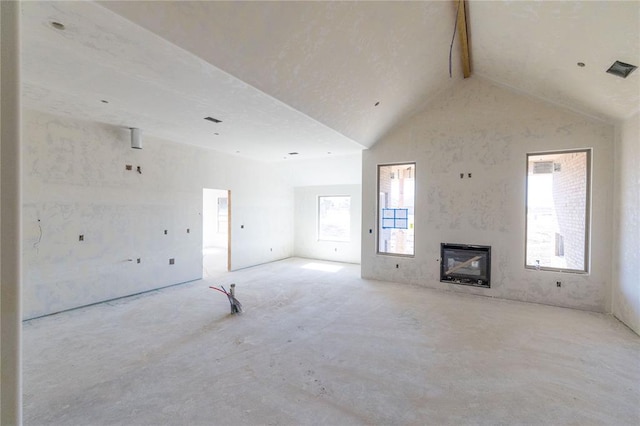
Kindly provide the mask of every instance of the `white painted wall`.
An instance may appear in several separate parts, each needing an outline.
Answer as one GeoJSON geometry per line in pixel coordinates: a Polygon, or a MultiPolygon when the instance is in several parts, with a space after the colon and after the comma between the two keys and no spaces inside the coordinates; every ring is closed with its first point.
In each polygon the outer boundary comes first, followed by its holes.
{"type": "Polygon", "coordinates": [[[497,86],[475,76],[444,92],[423,111],[409,118],[369,150],[363,152],[363,170],[362,277],[421,285],[435,288],[605,312],[610,311],[613,183],[613,149],[614,131],[612,126],[497,86]],[[525,182],[526,153],[530,152],[593,147],[593,167],[591,247],[590,274],[568,274],[524,269],[525,182]],[[412,258],[377,255],[375,241],[376,219],[376,168],[379,163],[416,161],[416,255],[412,258]],[[440,242],[492,245],[492,289],[482,289],[439,282],[440,242]],[[472,178],[459,179],[462,172],[472,174],[472,178]],[[562,288],[556,288],[556,280],[562,281],[562,288]]]}
{"type": "Polygon", "coordinates": [[[613,314],[640,335],[640,173],[638,168],[640,164],[640,113],[636,113],[617,128],[616,143],[616,152],[615,213],[613,263],[614,268],[612,294],[612,310],[613,314]]]}
{"type": "Polygon", "coordinates": [[[202,188],[229,188],[232,192],[232,270],[292,256],[293,248],[293,189],[273,166],[168,141],[144,137],[142,150],[130,149],[128,129],[25,111],[23,124],[24,173],[23,246],[24,276],[24,317],[28,318],[195,279],[202,277],[202,188]],[[134,171],[125,170],[125,164],[132,164],[134,171]],[[137,166],[142,166],[142,175],[135,171],[137,166]],[[169,265],[169,258],[175,258],[175,265],[169,265]],[[127,261],[140,257],[141,263],[127,261]],[[84,242],[79,241],[79,234],[84,234],[84,242]]]}
{"type": "Polygon", "coordinates": [[[324,186],[295,187],[295,236],[294,251],[296,256],[315,259],[353,263],[360,263],[361,235],[361,195],[362,189],[361,185],[328,185],[324,186]],[[318,241],[318,196],[333,196],[335,195],[345,195],[351,197],[351,205],[350,242],[341,242],[318,241]]]}

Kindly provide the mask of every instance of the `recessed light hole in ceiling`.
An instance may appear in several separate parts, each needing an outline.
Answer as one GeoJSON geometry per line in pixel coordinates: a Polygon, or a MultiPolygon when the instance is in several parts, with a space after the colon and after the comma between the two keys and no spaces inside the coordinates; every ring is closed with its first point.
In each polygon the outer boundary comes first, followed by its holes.
{"type": "Polygon", "coordinates": [[[214,135],[219,135],[219,133],[217,132],[215,132],[214,135]]]}
{"type": "Polygon", "coordinates": [[[638,67],[636,66],[619,61],[615,61],[611,66],[606,72],[617,76],[623,78],[625,78],[638,67]]]}
{"type": "Polygon", "coordinates": [[[222,121],[218,119],[211,117],[206,117],[203,119],[210,121],[214,123],[221,123],[222,121]]]}
{"type": "Polygon", "coordinates": [[[581,67],[585,67],[586,64],[583,62],[579,62],[578,61],[577,66],[581,67]]]}
{"type": "Polygon", "coordinates": [[[377,101],[374,105],[374,106],[378,106],[380,103],[380,101],[377,101]]]}
{"type": "Polygon", "coordinates": [[[297,155],[300,153],[296,152],[292,152],[288,153],[288,155],[297,155]]]}
{"type": "Polygon", "coordinates": [[[65,25],[59,22],[53,21],[50,22],[50,23],[53,28],[59,30],[65,30],[65,25]]]}
{"type": "Polygon", "coordinates": [[[106,104],[110,103],[106,100],[101,100],[102,103],[106,104]]]}

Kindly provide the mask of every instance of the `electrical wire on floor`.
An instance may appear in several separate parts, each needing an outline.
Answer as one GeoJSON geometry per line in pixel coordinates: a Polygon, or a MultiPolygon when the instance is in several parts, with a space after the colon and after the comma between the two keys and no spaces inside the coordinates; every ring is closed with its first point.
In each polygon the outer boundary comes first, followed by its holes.
{"type": "Polygon", "coordinates": [[[234,289],[236,284],[231,284],[230,292],[227,292],[223,285],[219,288],[212,286],[208,286],[212,289],[221,292],[227,296],[230,303],[231,314],[238,314],[243,312],[242,304],[235,298],[235,293],[234,289]]]}

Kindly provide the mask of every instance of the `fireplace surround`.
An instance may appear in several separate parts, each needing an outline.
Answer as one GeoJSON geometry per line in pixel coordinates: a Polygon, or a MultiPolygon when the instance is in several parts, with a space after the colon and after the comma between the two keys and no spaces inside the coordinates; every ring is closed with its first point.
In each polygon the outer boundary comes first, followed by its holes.
{"type": "Polygon", "coordinates": [[[440,281],[448,283],[474,286],[485,288],[490,288],[491,256],[491,246],[445,243],[441,243],[441,258],[440,281]]]}

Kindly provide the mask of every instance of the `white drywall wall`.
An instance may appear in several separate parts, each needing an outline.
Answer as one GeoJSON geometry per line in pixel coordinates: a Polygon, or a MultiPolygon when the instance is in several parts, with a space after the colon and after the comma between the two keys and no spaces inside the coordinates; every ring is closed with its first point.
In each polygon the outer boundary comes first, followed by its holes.
{"type": "Polygon", "coordinates": [[[324,185],[340,185],[355,184],[360,185],[362,177],[362,156],[360,152],[354,155],[328,155],[322,158],[304,159],[298,159],[294,157],[280,163],[278,168],[283,174],[292,186],[297,187],[324,185]]]}
{"type": "Polygon", "coordinates": [[[474,76],[444,92],[425,109],[398,126],[371,149],[363,153],[363,212],[362,277],[423,285],[435,288],[605,312],[610,310],[613,170],[613,126],[499,87],[474,76]],[[591,264],[589,274],[573,274],[524,269],[525,169],[527,152],[593,147],[591,231],[591,264]],[[416,161],[416,195],[415,258],[376,255],[375,234],[368,234],[368,229],[376,230],[376,169],[378,164],[416,161]],[[442,242],[492,245],[492,273],[490,290],[439,282],[440,246],[442,242]],[[460,179],[459,173],[472,173],[472,178],[460,179]],[[562,282],[562,288],[555,287],[558,280],[562,282]]]}
{"type": "Polygon", "coordinates": [[[640,164],[640,112],[625,121],[617,128],[616,147],[616,168],[615,199],[616,211],[614,221],[614,268],[612,294],[612,311],[615,316],[625,323],[638,334],[640,334],[640,173],[638,168],[640,164]]]}
{"type": "Polygon", "coordinates": [[[326,186],[312,186],[295,188],[295,236],[294,251],[296,256],[315,259],[353,263],[360,263],[361,235],[361,185],[328,185],[326,186]],[[343,195],[351,197],[350,203],[351,207],[350,216],[350,242],[318,241],[318,196],[337,196],[343,195]]]}
{"type": "Polygon", "coordinates": [[[232,194],[232,270],[292,256],[293,248],[293,189],[273,166],[176,143],[143,136],[143,150],[130,149],[129,130],[123,128],[76,120],[25,110],[23,125],[24,172],[23,247],[24,271],[24,317],[29,318],[199,278],[202,274],[202,191],[204,187],[230,189],[232,194]],[[130,172],[124,168],[127,164],[134,166],[130,172]],[[175,265],[168,264],[170,257],[175,259],[175,265]],[[141,167],[142,174],[136,172],[137,165],[141,167]]]}

